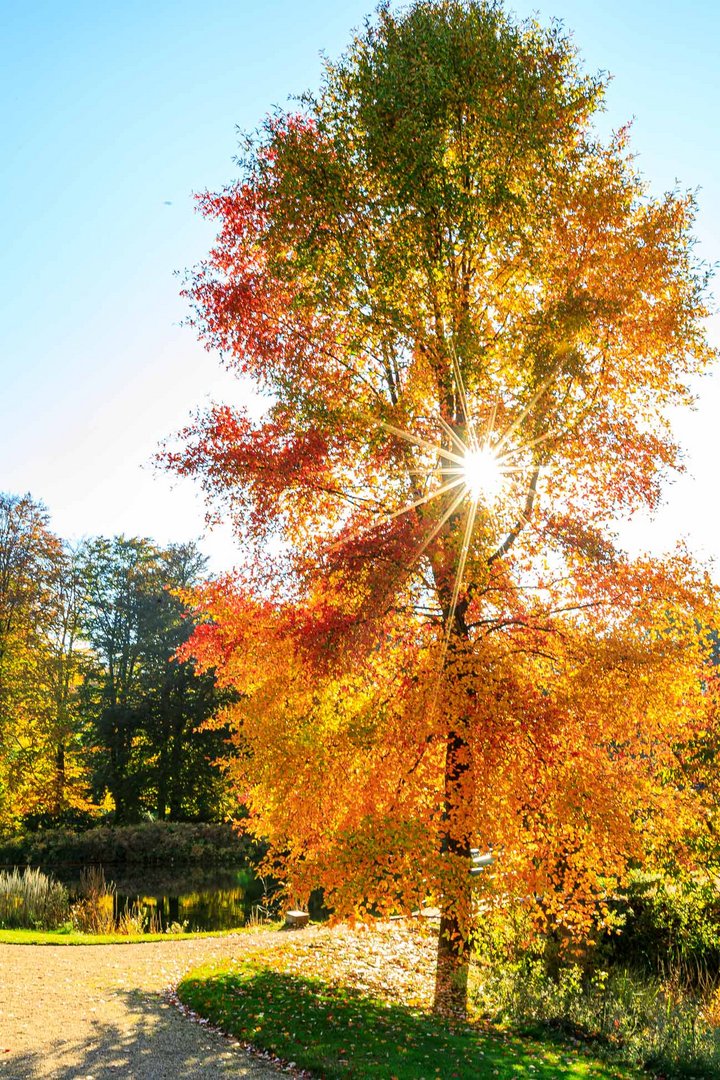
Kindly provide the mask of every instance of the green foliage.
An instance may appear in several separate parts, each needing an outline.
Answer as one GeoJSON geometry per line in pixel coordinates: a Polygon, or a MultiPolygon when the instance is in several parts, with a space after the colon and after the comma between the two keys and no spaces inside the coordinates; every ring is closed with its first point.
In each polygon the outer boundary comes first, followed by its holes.
{"type": "Polygon", "coordinates": [[[0,871],[0,928],[56,929],[69,919],[69,905],[67,892],[63,885],[38,870],[26,868],[21,874],[17,868],[11,872],[0,871]]]}
{"type": "Polygon", "coordinates": [[[94,651],[94,664],[84,684],[85,712],[94,748],[92,757],[96,798],[101,799],[106,791],[112,796],[117,824],[132,823],[148,812],[160,818],[209,820],[222,816],[224,784],[217,762],[227,755],[224,730],[203,728],[225,701],[211,674],[196,675],[192,663],[177,661],[175,654],[194,629],[174,591],[196,584],[206,564],[194,544],[171,545],[163,550],[146,539],[96,538],[86,547],[84,572],[88,596],[84,617],[84,632],[94,651]]]}
{"type": "Polygon", "coordinates": [[[0,492],[0,832],[24,827],[82,824],[113,805],[117,822],[139,821],[145,813],[174,820],[222,820],[227,809],[224,779],[218,762],[227,755],[223,726],[207,725],[230,696],[216,690],[212,674],[197,676],[191,663],[175,660],[175,653],[192,631],[176,592],[197,583],[206,563],[193,543],[160,547],[145,539],[98,538],[70,548],[50,531],[47,510],[29,495],[21,497],[0,492]]]}
{"type": "Polygon", "coordinates": [[[615,914],[622,931],[607,938],[603,947],[609,963],[636,968],[692,986],[705,985],[720,975],[720,895],[715,885],[707,879],[666,880],[659,875],[635,873],[625,891],[614,901],[615,914]]]}
{"type": "Polygon", "coordinates": [[[202,969],[187,976],[177,989],[182,1002],[235,1036],[329,1078],[349,1076],[380,1080],[429,1080],[439,1075],[471,1080],[481,1077],[515,1078],[519,1075],[551,1080],[562,1077],[631,1077],[632,1071],[603,1065],[583,1051],[462,1022],[451,1026],[421,1011],[379,1001],[347,989],[332,987],[317,979],[296,977],[246,963],[213,970],[202,969]]]}
{"type": "Polygon", "coordinates": [[[496,1022],[530,1026],[531,1030],[556,1031],[650,1068],[659,1069],[664,1077],[687,1076],[714,1078],[720,1075],[720,995],[713,971],[718,929],[710,890],[691,883],[684,888],[638,874],[623,897],[616,899],[618,921],[626,923],[622,931],[588,949],[578,963],[566,954],[559,964],[554,949],[548,964],[548,941],[533,932],[522,912],[503,910],[488,914],[478,938],[470,995],[473,1009],[496,1022]]]}
{"type": "Polygon", "coordinates": [[[159,822],[147,822],[131,826],[102,826],[81,833],[60,829],[22,834],[0,842],[0,863],[56,865],[66,863],[93,864],[119,864],[131,866],[160,866],[200,864],[206,866],[236,866],[247,862],[258,854],[256,845],[245,836],[239,835],[229,824],[206,824],[159,822]]]}

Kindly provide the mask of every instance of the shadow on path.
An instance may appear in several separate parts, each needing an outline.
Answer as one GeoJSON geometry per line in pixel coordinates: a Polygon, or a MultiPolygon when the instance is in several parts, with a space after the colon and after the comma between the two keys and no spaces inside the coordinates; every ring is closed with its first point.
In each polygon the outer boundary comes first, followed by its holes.
{"type": "MultiPolygon", "coordinates": [[[[159,994],[129,991],[116,996],[123,1001],[130,1023],[125,1031],[114,1024],[97,1022],[86,1040],[69,1042],[58,1040],[47,1043],[35,1052],[0,1057],[0,1076],[5,1080],[35,1080],[43,1077],[58,1080],[198,1080],[227,1076],[263,1080],[279,1077],[279,1072],[229,1043],[219,1034],[185,1018],[159,994]]],[[[37,1017],[39,1042],[42,1037],[42,1014],[37,1017]]]]}

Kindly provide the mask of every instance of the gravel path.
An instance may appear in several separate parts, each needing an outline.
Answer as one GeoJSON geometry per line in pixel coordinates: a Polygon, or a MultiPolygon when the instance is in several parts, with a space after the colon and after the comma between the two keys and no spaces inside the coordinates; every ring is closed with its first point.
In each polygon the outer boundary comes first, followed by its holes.
{"type": "Polygon", "coordinates": [[[189,968],[211,959],[241,955],[254,947],[283,944],[284,934],[260,932],[223,937],[134,944],[74,946],[33,946],[0,944],[0,1076],[5,1080],[48,1078],[63,1080],[194,1080],[225,1077],[272,1080],[282,1074],[206,1028],[191,1022],[165,1001],[163,992],[189,968]]]}

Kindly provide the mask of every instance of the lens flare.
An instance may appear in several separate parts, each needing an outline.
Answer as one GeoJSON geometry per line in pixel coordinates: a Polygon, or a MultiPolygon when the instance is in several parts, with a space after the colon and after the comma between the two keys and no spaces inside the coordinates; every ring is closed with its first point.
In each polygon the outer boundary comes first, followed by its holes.
{"type": "Polygon", "coordinates": [[[475,501],[493,502],[501,493],[504,477],[500,462],[489,447],[478,447],[465,451],[462,467],[462,475],[465,486],[471,498],[475,501]]]}

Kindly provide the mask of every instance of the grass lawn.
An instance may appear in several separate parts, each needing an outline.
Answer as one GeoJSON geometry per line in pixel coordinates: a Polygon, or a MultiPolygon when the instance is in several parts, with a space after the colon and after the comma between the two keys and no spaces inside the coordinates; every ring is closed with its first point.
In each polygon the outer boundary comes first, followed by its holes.
{"type": "Polygon", "coordinates": [[[223,937],[229,934],[245,933],[250,929],[257,929],[244,927],[232,930],[190,933],[183,932],[173,933],[138,934],[125,935],[117,934],[97,935],[66,929],[51,931],[41,931],[21,929],[4,930],[0,928],[0,943],[32,945],[71,945],[137,943],[157,941],[184,940],[190,938],[223,937]]]}
{"type": "Polygon", "coordinates": [[[643,1075],[632,1068],[602,1062],[586,1050],[556,1042],[524,1037],[479,1023],[449,1025],[425,1011],[377,999],[347,987],[332,986],[320,979],[270,969],[266,960],[261,963],[251,961],[198,969],[185,977],[178,989],[180,1000],[192,1009],[239,1039],[328,1078],[348,1077],[381,1080],[476,1080],[480,1078],[554,1080],[561,1078],[595,1078],[599,1080],[629,1080],[643,1075]]]}
{"type": "Polygon", "coordinates": [[[602,1060],[587,1047],[543,1036],[526,1036],[480,1021],[467,1024],[447,1024],[428,1011],[432,1000],[436,937],[422,928],[395,924],[377,924],[373,929],[340,927],[330,930],[313,929],[288,934],[281,948],[255,950],[245,959],[200,968],[186,975],[177,990],[182,1003],[240,1040],[327,1078],[351,1077],[355,1080],[478,1080],[499,1078],[633,1080],[646,1075],[628,1066],[602,1060]]]}

